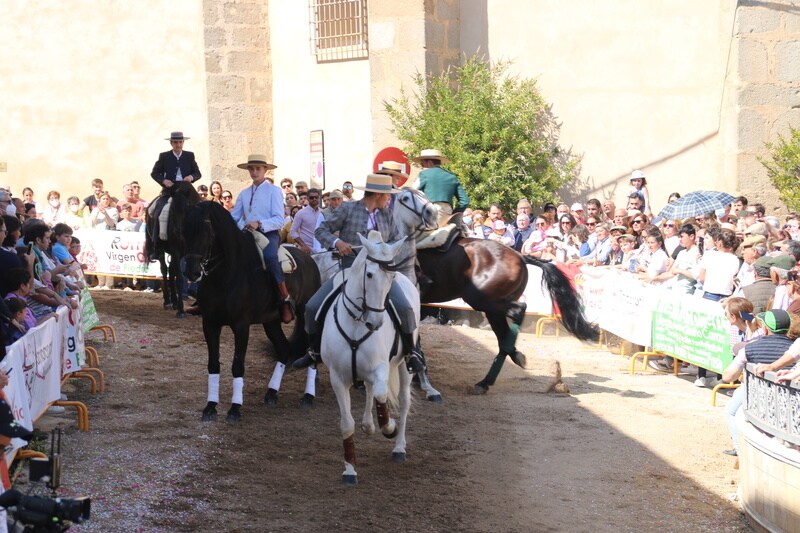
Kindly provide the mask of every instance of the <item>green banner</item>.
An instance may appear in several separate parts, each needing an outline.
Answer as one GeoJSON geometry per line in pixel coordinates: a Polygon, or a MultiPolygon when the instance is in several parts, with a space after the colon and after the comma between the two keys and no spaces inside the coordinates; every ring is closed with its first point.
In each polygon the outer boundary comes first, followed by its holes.
{"type": "Polygon", "coordinates": [[[100,323],[94,303],[88,288],[84,288],[82,291],[80,300],[82,308],[82,326],[84,333],[88,332],[91,328],[100,323]]]}
{"type": "Polygon", "coordinates": [[[652,328],[652,349],[667,353],[681,360],[720,374],[732,361],[730,333],[730,325],[720,304],[716,302],[682,294],[665,293],[660,299],[653,313],[652,328]]]}

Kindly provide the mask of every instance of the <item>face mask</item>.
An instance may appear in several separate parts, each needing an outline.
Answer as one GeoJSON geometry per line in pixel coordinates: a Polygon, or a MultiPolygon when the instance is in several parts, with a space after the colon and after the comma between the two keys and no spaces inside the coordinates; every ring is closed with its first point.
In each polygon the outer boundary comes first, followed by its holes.
{"type": "Polygon", "coordinates": [[[77,212],[79,208],[79,204],[73,204],[69,206],[71,212],[75,213],[77,212]]]}
{"type": "Polygon", "coordinates": [[[462,219],[465,225],[470,226],[472,222],[472,218],[471,216],[467,216],[462,219]]]}
{"type": "Polygon", "coordinates": [[[11,203],[6,209],[6,214],[12,216],[16,215],[17,211],[15,204],[11,203]]]}
{"type": "Polygon", "coordinates": [[[54,208],[58,208],[60,204],[60,201],[57,199],[51,199],[48,204],[54,208]]]}

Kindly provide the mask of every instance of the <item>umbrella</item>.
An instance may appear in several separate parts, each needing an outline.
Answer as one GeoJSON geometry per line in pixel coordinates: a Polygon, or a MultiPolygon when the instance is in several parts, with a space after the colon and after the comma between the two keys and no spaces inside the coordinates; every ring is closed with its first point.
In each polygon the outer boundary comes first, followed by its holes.
{"type": "Polygon", "coordinates": [[[658,215],[664,219],[681,219],[700,215],[715,211],[715,210],[725,208],[735,200],[734,196],[725,192],[711,191],[694,191],[673,202],[666,205],[658,215]]]}

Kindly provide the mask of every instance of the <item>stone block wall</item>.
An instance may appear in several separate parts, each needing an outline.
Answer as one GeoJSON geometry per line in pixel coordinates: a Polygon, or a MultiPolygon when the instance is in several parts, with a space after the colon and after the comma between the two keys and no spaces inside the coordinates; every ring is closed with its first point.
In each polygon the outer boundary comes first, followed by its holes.
{"type": "Polygon", "coordinates": [[[267,0],[238,0],[234,1],[204,0],[204,22],[210,163],[212,180],[219,180],[236,194],[240,185],[250,180],[246,173],[236,168],[251,153],[264,153],[268,159],[273,159],[272,124],[272,81],[267,0]]]}
{"type": "Polygon", "coordinates": [[[752,0],[747,2],[740,2],[737,15],[734,44],[738,57],[738,78],[736,99],[738,107],[738,139],[737,148],[738,190],[747,197],[764,202],[768,209],[777,211],[783,208],[763,166],[759,162],[757,157],[765,155],[764,143],[788,134],[790,127],[800,128],[800,6],[787,0],[764,2],[752,0]]]}

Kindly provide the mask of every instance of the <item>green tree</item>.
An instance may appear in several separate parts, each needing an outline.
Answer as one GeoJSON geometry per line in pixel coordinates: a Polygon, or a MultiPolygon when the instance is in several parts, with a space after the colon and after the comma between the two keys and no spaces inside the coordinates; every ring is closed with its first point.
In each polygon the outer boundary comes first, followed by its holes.
{"type": "Polygon", "coordinates": [[[777,143],[765,143],[769,156],[758,159],[767,170],[769,178],[778,191],[781,200],[791,212],[800,210],[800,130],[792,128],[788,139],[779,135],[777,143]]]}
{"type": "Polygon", "coordinates": [[[515,208],[517,199],[525,197],[534,205],[557,199],[556,191],[579,174],[579,159],[558,145],[559,124],[536,86],[536,81],[507,75],[509,64],[504,62],[492,66],[477,57],[471,57],[461,66],[437,76],[425,77],[419,73],[414,78],[414,92],[410,95],[402,88],[399,98],[383,103],[393,125],[393,131],[405,144],[405,151],[413,155],[426,148],[440,148],[451,160],[445,167],[459,176],[470,197],[472,206],[486,207],[494,201],[508,210],[515,208]]]}

